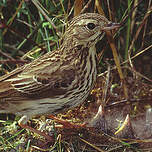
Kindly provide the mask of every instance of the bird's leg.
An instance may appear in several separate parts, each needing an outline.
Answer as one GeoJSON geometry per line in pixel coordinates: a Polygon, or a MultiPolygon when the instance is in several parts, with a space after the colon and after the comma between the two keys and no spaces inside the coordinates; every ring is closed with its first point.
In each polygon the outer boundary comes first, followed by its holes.
{"type": "Polygon", "coordinates": [[[50,136],[46,134],[45,133],[35,129],[27,125],[28,118],[25,114],[23,117],[22,116],[18,122],[19,126],[25,129],[31,130],[30,131],[35,133],[41,136],[42,136],[49,141],[53,141],[53,138],[50,136]]]}
{"type": "Polygon", "coordinates": [[[85,128],[86,127],[86,123],[80,124],[76,124],[69,122],[65,120],[60,119],[52,115],[49,115],[48,117],[54,120],[58,123],[63,125],[64,128],[70,129],[74,129],[75,127],[75,129],[80,128],[85,128]]]}

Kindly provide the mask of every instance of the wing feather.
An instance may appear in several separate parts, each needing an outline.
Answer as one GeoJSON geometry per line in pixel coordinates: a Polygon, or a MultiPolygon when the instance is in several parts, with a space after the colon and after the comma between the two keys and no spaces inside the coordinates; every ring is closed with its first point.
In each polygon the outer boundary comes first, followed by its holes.
{"type": "Polygon", "coordinates": [[[25,78],[25,74],[22,78],[22,75],[19,75],[19,79],[11,79],[12,85],[16,90],[26,94],[35,95],[39,93],[40,94],[44,92],[46,92],[50,90],[50,93],[56,91],[66,90],[71,84],[73,82],[75,75],[75,70],[73,69],[69,69],[69,66],[67,66],[67,69],[64,69],[64,72],[59,70],[56,72],[55,76],[53,72],[50,76],[44,74],[36,75],[27,75],[27,78],[25,78]],[[66,74],[64,73],[65,71],[66,73],[66,74]]]}
{"type": "Polygon", "coordinates": [[[26,65],[15,70],[11,72],[7,75],[2,77],[0,80],[0,82],[4,82],[9,83],[9,88],[11,85],[11,89],[13,88],[12,87],[17,91],[24,94],[40,97],[39,96],[45,95],[45,97],[49,96],[53,96],[61,94],[63,94],[72,83],[75,77],[75,75],[76,71],[75,66],[62,62],[64,61],[61,57],[61,51],[57,51],[53,52],[50,52],[43,56],[26,65]],[[54,57],[51,56],[56,56],[56,58],[54,57]]]}

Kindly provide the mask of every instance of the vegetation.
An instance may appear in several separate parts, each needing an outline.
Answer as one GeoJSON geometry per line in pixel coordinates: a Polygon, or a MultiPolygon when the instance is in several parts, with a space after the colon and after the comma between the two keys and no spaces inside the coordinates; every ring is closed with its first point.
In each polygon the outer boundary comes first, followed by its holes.
{"type": "Polygon", "coordinates": [[[21,151],[33,152],[50,151],[54,152],[69,151],[75,152],[82,151],[86,152],[97,151],[103,152],[126,151],[152,151],[152,119],[151,121],[152,113],[151,107],[152,103],[152,33],[151,25],[152,15],[152,4],[151,0],[144,1],[140,0],[127,0],[107,1],[91,0],[87,1],[79,0],[72,1],[68,0],[43,0],[39,1],[35,0],[19,0],[15,1],[7,0],[0,0],[0,15],[1,19],[0,24],[0,75],[5,74],[19,66],[26,64],[47,52],[58,48],[67,23],[73,16],[77,15],[81,12],[96,12],[105,15],[110,21],[122,23],[120,29],[111,33],[106,33],[106,37],[97,44],[97,48],[99,64],[99,75],[97,84],[84,104],[63,114],[58,115],[59,118],[65,119],[76,123],[91,122],[90,124],[94,128],[84,128],[69,130],[62,128],[52,120],[43,117],[37,117],[29,121],[30,126],[37,129],[41,127],[41,130],[53,136],[54,141],[50,142],[34,133],[33,133],[18,126],[17,122],[19,118],[11,114],[0,114],[0,151],[4,152],[13,151],[23,152],[21,151]],[[114,125],[114,127],[103,128],[103,120],[105,125],[104,117],[105,117],[110,126],[114,125]],[[100,112],[94,117],[98,110],[100,104],[105,112],[104,116],[100,112]],[[145,132],[141,129],[148,125],[150,126],[145,132]],[[116,122],[121,126],[116,127],[116,122]],[[127,116],[129,113],[129,119],[127,116]]]}

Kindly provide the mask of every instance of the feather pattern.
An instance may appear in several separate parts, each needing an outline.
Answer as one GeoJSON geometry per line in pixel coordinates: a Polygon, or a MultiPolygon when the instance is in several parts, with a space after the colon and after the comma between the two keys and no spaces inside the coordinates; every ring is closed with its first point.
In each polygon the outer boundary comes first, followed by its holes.
{"type": "Polygon", "coordinates": [[[18,68],[8,74],[1,77],[0,80],[0,113],[14,113],[20,115],[25,115],[29,118],[34,115],[44,114],[51,113],[57,113],[71,108],[76,106],[84,101],[93,87],[96,81],[97,71],[97,65],[95,44],[100,40],[104,33],[103,29],[110,23],[112,25],[106,18],[98,14],[92,13],[87,13],[76,17],[71,21],[68,28],[67,28],[63,37],[63,41],[59,49],[48,53],[28,64],[18,68]],[[94,25],[91,28],[90,25],[94,25]]]}

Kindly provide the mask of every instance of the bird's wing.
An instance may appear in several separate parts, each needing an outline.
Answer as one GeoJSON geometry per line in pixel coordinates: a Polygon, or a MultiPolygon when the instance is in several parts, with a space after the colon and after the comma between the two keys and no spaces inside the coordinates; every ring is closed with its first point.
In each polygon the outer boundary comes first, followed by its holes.
{"type": "Polygon", "coordinates": [[[70,86],[75,77],[75,73],[74,69],[64,69],[64,71],[62,71],[58,70],[51,74],[52,75],[45,74],[47,73],[31,74],[29,73],[25,75],[24,73],[17,76],[19,77],[11,79],[10,79],[12,86],[18,91],[24,93],[28,95],[31,95],[39,98],[39,96],[41,97],[46,96],[44,97],[54,96],[62,94],[64,94],[69,86],[70,86]]]}
{"type": "Polygon", "coordinates": [[[23,71],[23,67],[25,67],[23,66],[21,67],[20,67],[16,69],[11,72],[0,77],[0,101],[4,98],[9,96],[9,97],[16,92],[14,89],[14,88],[11,84],[11,82],[7,81],[13,78],[17,77],[17,75],[21,73],[23,71]]]}
{"type": "Polygon", "coordinates": [[[75,77],[75,71],[74,66],[72,66],[64,64],[60,58],[49,58],[49,54],[47,54],[47,55],[34,61],[23,68],[22,72],[19,72],[15,77],[6,79],[5,81],[10,82],[14,89],[19,92],[23,93],[27,95],[31,95],[33,97],[37,97],[37,98],[45,96],[46,97],[53,96],[53,97],[57,95],[64,94],[74,79],[75,77]]]}

